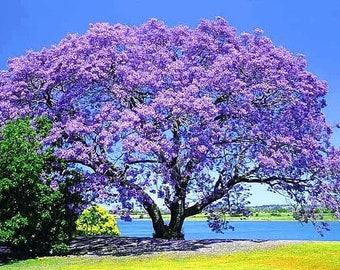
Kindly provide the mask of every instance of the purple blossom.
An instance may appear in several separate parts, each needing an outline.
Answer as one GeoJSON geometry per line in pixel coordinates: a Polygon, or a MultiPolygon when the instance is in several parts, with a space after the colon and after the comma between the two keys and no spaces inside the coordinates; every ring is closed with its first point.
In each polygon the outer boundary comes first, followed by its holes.
{"type": "Polygon", "coordinates": [[[58,181],[52,180],[50,184],[50,188],[55,191],[56,190],[59,188],[59,184],[58,181]]]}
{"type": "MultiPolygon", "coordinates": [[[[120,202],[125,206],[132,199],[142,204],[156,223],[159,209],[149,193],[156,194],[170,210],[187,216],[199,213],[210,204],[226,197],[229,204],[233,201],[232,194],[239,198],[249,192],[241,186],[255,182],[265,184],[295,200],[303,210],[298,218],[311,220],[318,206],[329,208],[339,214],[339,197],[333,190],[339,190],[339,150],[332,149],[329,142],[331,130],[323,114],[327,85],[306,69],[306,59],[300,55],[294,55],[282,47],[278,47],[257,28],[253,34],[245,33],[240,36],[222,17],[215,20],[202,20],[196,29],[179,26],[170,29],[163,23],[153,19],[138,27],[100,23],[92,25],[84,35],[69,35],[57,45],[39,52],[31,52],[9,61],[8,70],[0,73],[0,125],[15,117],[28,115],[34,118],[42,114],[46,115],[54,122],[50,134],[42,142],[47,146],[51,146],[56,156],[65,162],[85,171],[86,184],[83,188],[88,198],[120,202]]],[[[228,207],[229,211],[243,211],[247,201],[241,200],[235,209],[228,207]]],[[[57,188],[57,182],[52,183],[53,188],[57,188]]]]}

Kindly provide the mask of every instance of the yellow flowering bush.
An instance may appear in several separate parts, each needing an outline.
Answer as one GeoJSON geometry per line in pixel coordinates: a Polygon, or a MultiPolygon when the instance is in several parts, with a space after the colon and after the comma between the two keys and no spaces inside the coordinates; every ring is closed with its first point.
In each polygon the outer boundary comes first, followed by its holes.
{"type": "Polygon", "coordinates": [[[114,215],[110,214],[104,207],[98,205],[94,205],[84,210],[77,220],[76,223],[78,233],[88,236],[98,235],[102,235],[119,236],[120,234],[114,215]]]}

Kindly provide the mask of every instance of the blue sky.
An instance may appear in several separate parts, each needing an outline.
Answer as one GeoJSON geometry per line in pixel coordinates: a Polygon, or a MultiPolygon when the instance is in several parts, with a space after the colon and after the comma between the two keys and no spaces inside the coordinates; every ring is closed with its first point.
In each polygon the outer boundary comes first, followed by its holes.
{"type": "MultiPolygon", "coordinates": [[[[156,18],[163,21],[169,26],[183,24],[195,28],[202,18],[214,19],[217,15],[223,17],[240,32],[250,32],[257,28],[263,29],[265,34],[270,37],[277,46],[283,46],[294,53],[301,53],[305,55],[308,63],[308,69],[321,79],[328,82],[329,90],[327,97],[328,106],[324,111],[330,124],[340,123],[340,21],[340,1],[336,0],[317,1],[301,0],[214,0],[207,1],[199,0],[103,0],[60,0],[56,1],[42,0],[0,0],[0,70],[6,69],[8,58],[23,55],[28,49],[39,50],[57,43],[69,33],[85,33],[90,23],[97,22],[121,23],[131,25],[139,25],[151,18],[156,18]]],[[[258,195],[252,198],[253,204],[284,202],[281,198],[264,193],[262,187],[255,190],[258,195]]],[[[340,131],[335,131],[332,140],[335,145],[340,146],[340,131]]]]}

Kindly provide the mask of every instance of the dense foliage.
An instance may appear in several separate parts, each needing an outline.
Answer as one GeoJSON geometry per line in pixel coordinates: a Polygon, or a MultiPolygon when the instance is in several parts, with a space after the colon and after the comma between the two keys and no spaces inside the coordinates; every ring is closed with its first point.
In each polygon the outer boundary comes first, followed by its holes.
{"type": "Polygon", "coordinates": [[[37,123],[41,128],[37,131],[32,127],[29,118],[17,119],[7,123],[5,127],[0,130],[0,211],[0,243],[11,247],[15,253],[19,253],[23,255],[34,255],[39,254],[58,253],[65,251],[65,247],[72,236],[75,232],[75,223],[77,216],[73,210],[69,209],[68,204],[72,203],[76,204],[81,202],[81,198],[79,194],[75,193],[70,193],[69,188],[77,181],[76,178],[67,178],[57,189],[53,188],[52,182],[53,174],[44,184],[41,180],[41,175],[44,169],[48,164],[50,158],[48,153],[38,153],[41,148],[41,144],[38,139],[40,135],[46,134],[45,129],[48,129],[48,121],[43,118],[38,119],[37,123]]]}
{"type": "Polygon", "coordinates": [[[152,219],[156,237],[182,238],[181,229],[185,218],[201,212],[208,206],[221,199],[228,198],[236,186],[252,183],[266,184],[270,190],[284,194],[297,205],[298,218],[305,221],[312,220],[317,206],[339,211],[339,154],[329,144],[331,129],[326,123],[321,109],[325,106],[326,84],[306,70],[306,61],[302,55],[295,56],[282,47],[277,47],[259,30],[239,35],[223,18],[212,21],[202,20],[196,29],[179,26],[171,28],[154,19],[139,27],[121,25],[93,24],[85,35],[69,35],[57,45],[39,52],[29,52],[24,56],[10,60],[8,70],[0,74],[0,125],[12,116],[27,115],[33,118],[44,114],[54,123],[51,131],[44,141],[45,146],[53,146],[54,154],[65,162],[85,171],[89,195],[109,202],[119,200],[125,209],[130,207],[129,200],[133,198],[144,207],[152,219]],[[172,214],[168,226],[164,222],[156,198],[161,199],[172,214]]]}
{"type": "Polygon", "coordinates": [[[84,235],[89,236],[98,235],[102,235],[119,236],[120,234],[114,215],[110,214],[104,207],[98,205],[94,205],[84,210],[79,217],[76,222],[77,227],[77,231],[84,235]]]}

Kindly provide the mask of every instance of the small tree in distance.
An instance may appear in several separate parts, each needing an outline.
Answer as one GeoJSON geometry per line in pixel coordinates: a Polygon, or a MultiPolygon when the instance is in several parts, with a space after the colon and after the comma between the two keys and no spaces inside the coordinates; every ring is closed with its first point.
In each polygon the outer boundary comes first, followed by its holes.
{"type": "Polygon", "coordinates": [[[223,18],[202,21],[195,30],[181,25],[170,29],[163,23],[153,19],[138,27],[121,25],[93,24],[85,35],[69,35],[57,45],[39,52],[29,52],[24,56],[10,60],[8,70],[0,73],[0,93],[2,108],[0,124],[12,116],[26,114],[33,118],[42,114],[47,115],[54,125],[44,143],[53,147],[55,155],[65,162],[85,171],[90,195],[107,202],[120,200],[124,209],[132,198],[142,205],[152,220],[155,237],[180,239],[184,237],[181,231],[185,218],[200,213],[210,205],[231,195],[235,188],[255,182],[267,185],[270,190],[288,196],[297,206],[297,220],[314,221],[315,208],[321,207],[339,211],[339,198],[335,191],[339,190],[339,154],[329,144],[331,129],[326,123],[322,110],[325,106],[326,84],[306,70],[306,61],[302,55],[295,56],[282,47],[277,47],[260,30],[239,35],[223,18]],[[164,222],[156,198],[161,199],[172,215],[168,225],[164,222]]]}

